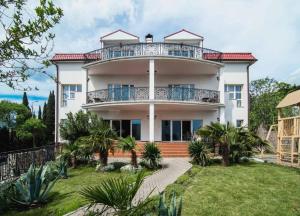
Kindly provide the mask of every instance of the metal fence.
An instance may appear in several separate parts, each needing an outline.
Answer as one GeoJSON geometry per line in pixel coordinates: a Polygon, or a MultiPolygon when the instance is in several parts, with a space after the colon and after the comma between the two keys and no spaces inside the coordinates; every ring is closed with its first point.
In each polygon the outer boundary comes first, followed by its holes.
{"type": "Polygon", "coordinates": [[[61,150],[61,145],[55,145],[50,145],[39,147],[14,151],[0,153],[0,182],[7,180],[16,178],[27,171],[32,163],[39,166],[43,164],[48,161],[55,160],[56,154],[61,150]]]}

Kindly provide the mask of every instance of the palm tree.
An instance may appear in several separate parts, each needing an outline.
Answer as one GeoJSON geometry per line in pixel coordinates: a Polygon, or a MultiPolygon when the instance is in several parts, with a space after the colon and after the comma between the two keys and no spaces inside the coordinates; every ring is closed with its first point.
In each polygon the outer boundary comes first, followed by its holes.
{"type": "Polygon", "coordinates": [[[217,122],[213,123],[213,122],[209,125],[207,125],[197,131],[198,135],[212,139],[212,141],[220,146],[223,163],[224,166],[228,166],[230,163],[229,159],[230,153],[230,148],[231,144],[235,143],[238,134],[236,128],[229,124],[229,123],[225,124],[221,124],[217,122]]]}
{"type": "MultiPolygon", "coordinates": [[[[110,178],[102,182],[96,186],[90,186],[86,187],[79,192],[82,196],[90,202],[90,206],[97,204],[102,204],[104,208],[96,215],[102,215],[105,213],[113,211],[114,215],[120,215],[124,216],[133,215],[142,215],[140,211],[144,209],[150,200],[145,199],[145,201],[142,201],[134,199],[137,193],[143,182],[144,178],[144,173],[140,171],[134,183],[130,178],[122,176],[115,178],[110,178]]],[[[150,193],[147,197],[149,197],[150,193]]]]}
{"type": "Polygon", "coordinates": [[[94,151],[98,151],[100,155],[100,161],[103,166],[107,166],[108,156],[109,150],[113,150],[113,143],[117,136],[114,130],[110,128],[109,124],[105,122],[102,118],[98,118],[95,114],[91,118],[91,124],[90,135],[88,139],[89,143],[90,143],[91,147],[94,151]]]}
{"type": "Polygon", "coordinates": [[[127,138],[120,138],[118,145],[118,149],[119,148],[124,152],[131,152],[131,162],[132,166],[137,167],[137,157],[136,146],[137,146],[135,138],[130,136],[125,137],[127,138]]]}

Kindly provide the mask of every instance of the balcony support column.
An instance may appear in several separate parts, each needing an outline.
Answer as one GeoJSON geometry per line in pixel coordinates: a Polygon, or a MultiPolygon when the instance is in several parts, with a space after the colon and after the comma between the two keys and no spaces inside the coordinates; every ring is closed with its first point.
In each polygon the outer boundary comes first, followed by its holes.
{"type": "Polygon", "coordinates": [[[155,127],[154,128],[155,120],[155,107],[154,103],[155,95],[155,87],[154,89],[155,83],[155,72],[154,59],[150,59],[149,62],[149,98],[150,102],[149,107],[149,140],[150,142],[154,142],[154,137],[155,137],[154,133],[155,127]]]}

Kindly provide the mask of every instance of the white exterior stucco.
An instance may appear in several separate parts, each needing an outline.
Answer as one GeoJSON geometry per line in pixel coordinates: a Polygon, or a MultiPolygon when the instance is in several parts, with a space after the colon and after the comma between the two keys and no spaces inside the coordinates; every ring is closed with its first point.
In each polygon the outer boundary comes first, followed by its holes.
{"type": "MultiPolygon", "coordinates": [[[[175,56],[168,59],[164,57],[158,57],[144,56],[142,59],[133,57],[116,59],[112,61],[104,61],[94,65],[86,64],[84,60],[70,61],[56,61],[58,77],[57,107],[56,114],[58,119],[56,126],[62,119],[66,119],[66,114],[70,112],[75,113],[82,109],[97,113],[101,117],[106,120],[141,120],[141,140],[146,141],[162,141],[162,120],[202,120],[204,125],[217,121],[224,123],[229,122],[236,126],[238,120],[243,121],[243,126],[248,126],[248,116],[249,66],[254,62],[244,61],[230,61],[216,62],[205,60],[193,60],[189,58],[175,56]],[[108,92],[109,84],[130,85],[136,87],[146,87],[149,95],[148,98],[138,101],[97,101],[90,103],[87,97],[88,92],[96,92],[103,89],[108,92]],[[170,88],[169,85],[193,86],[194,89],[199,90],[219,92],[219,98],[218,102],[207,101],[203,99],[198,101],[186,101],[182,100],[176,101],[160,100],[156,99],[155,92],[157,87],[170,88]],[[242,106],[238,106],[236,100],[229,100],[228,92],[225,92],[225,85],[237,85],[242,86],[241,93],[242,106]],[[67,104],[63,103],[63,85],[81,85],[81,91],[73,93],[72,98],[67,99],[67,104]]],[[[101,43],[114,44],[138,40],[138,38],[123,31],[117,31],[104,37],[101,43]]],[[[186,41],[188,43],[202,43],[203,37],[184,31],[165,37],[166,42],[186,41]]],[[[57,128],[56,133],[60,130],[57,128]]]]}

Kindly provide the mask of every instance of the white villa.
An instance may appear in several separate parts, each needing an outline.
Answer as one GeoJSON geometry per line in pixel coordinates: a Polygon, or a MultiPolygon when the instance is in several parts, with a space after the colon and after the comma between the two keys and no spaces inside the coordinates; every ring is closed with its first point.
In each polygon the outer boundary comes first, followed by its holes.
{"type": "Polygon", "coordinates": [[[59,134],[59,123],[66,118],[66,114],[70,112],[74,113],[82,109],[96,113],[108,122],[117,132],[121,136],[125,137],[130,135],[141,141],[175,142],[185,142],[191,139],[197,129],[211,122],[219,121],[223,123],[230,122],[238,127],[248,125],[249,95],[249,67],[256,62],[256,58],[250,53],[224,53],[209,49],[203,47],[204,37],[183,29],[175,33],[165,36],[162,42],[154,42],[151,34],[146,35],[145,40],[141,41],[139,37],[121,30],[116,31],[101,37],[99,47],[88,53],[71,53],[55,54],[51,61],[57,66],[57,76],[58,82],[57,86],[56,121],[56,142],[61,141],[59,134]]]}

